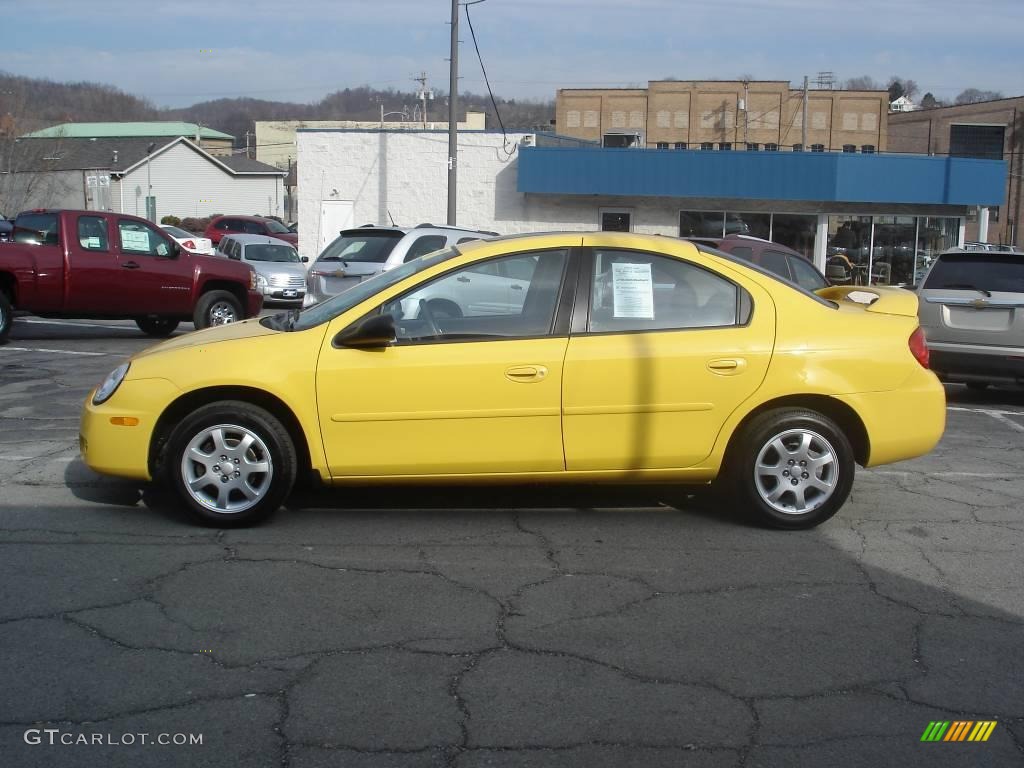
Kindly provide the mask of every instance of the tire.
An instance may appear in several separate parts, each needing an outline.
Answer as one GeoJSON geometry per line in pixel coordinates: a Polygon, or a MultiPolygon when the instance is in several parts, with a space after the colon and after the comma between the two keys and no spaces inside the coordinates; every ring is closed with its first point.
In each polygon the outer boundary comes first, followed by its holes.
{"type": "Polygon", "coordinates": [[[453,318],[461,318],[463,315],[461,308],[455,303],[449,300],[443,299],[432,299],[428,301],[429,308],[433,315],[438,319],[453,318]]]}
{"type": "Polygon", "coordinates": [[[989,388],[989,382],[972,381],[966,383],[966,387],[970,390],[974,392],[983,392],[989,388]]]}
{"type": "Polygon", "coordinates": [[[242,401],[221,401],[201,407],[183,419],[170,436],[162,462],[162,477],[185,504],[192,517],[201,524],[225,528],[250,525],[265,519],[277,510],[290,493],[295,482],[298,461],[292,438],[280,421],[266,410],[242,401]],[[225,464],[234,471],[225,471],[225,464]],[[240,449],[242,441],[249,444],[240,449]]]}
{"type": "Polygon", "coordinates": [[[202,329],[217,325],[223,325],[243,319],[242,305],[234,295],[227,291],[215,290],[203,294],[195,307],[193,319],[196,329],[202,329]]]}
{"type": "Polygon", "coordinates": [[[790,530],[812,528],[831,518],[845,502],[852,488],[856,464],[850,442],[839,426],[825,415],[807,409],[780,408],[758,415],[739,432],[730,446],[720,480],[716,482],[724,496],[736,504],[741,511],[758,524],[790,530]]]}
{"type": "Polygon", "coordinates": [[[148,316],[136,318],[135,321],[139,328],[148,336],[159,338],[165,338],[171,335],[178,326],[180,321],[171,318],[148,316]]]}
{"type": "Polygon", "coordinates": [[[4,291],[0,290],[0,344],[6,343],[10,333],[13,322],[13,309],[10,300],[4,291]]]}

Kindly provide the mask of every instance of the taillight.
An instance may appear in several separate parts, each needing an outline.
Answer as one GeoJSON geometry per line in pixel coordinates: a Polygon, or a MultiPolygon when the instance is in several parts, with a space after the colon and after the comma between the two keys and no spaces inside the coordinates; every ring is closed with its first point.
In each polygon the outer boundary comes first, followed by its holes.
{"type": "Polygon", "coordinates": [[[919,326],[909,337],[909,348],[915,359],[925,368],[929,368],[929,351],[924,333],[919,326]]]}
{"type": "Polygon", "coordinates": [[[190,240],[187,240],[182,243],[183,247],[190,250],[195,250],[196,248],[194,241],[190,240]]]}

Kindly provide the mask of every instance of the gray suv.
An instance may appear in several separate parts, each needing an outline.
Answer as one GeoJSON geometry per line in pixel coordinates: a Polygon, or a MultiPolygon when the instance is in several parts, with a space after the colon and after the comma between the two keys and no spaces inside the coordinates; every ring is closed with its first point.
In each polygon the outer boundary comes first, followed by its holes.
{"type": "Polygon", "coordinates": [[[964,383],[977,390],[994,383],[1024,384],[1024,253],[992,251],[966,251],[957,249],[940,254],[931,265],[919,289],[919,317],[930,351],[930,366],[941,380],[964,383]]]}
{"type": "Polygon", "coordinates": [[[326,247],[309,268],[306,305],[318,303],[340,293],[370,277],[431,252],[472,240],[487,239],[498,236],[495,232],[422,224],[412,228],[392,227],[370,225],[341,231],[338,237],[326,247]]]}

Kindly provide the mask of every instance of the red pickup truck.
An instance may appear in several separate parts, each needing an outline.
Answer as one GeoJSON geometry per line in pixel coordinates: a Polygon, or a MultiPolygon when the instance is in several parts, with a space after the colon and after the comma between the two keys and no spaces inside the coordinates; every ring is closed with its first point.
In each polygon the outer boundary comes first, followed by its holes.
{"type": "Polygon", "coordinates": [[[72,318],[134,319],[142,331],[154,337],[166,337],[183,321],[191,320],[198,329],[255,316],[262,307],[262,294],[256,291],[256,274],[248,264],[190,253],[147,220],[132,216],[98,211],[38,210],[21,213],[15,220],[10,242],[0,244],[0,342],[9,334],[14,309],[24,310],[43,317],[72,318]]]}

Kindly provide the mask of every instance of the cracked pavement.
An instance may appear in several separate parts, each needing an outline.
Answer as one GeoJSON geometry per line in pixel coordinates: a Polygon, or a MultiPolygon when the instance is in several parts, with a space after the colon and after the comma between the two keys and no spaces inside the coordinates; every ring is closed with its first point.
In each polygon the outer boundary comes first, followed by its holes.
{"type": "Polygon", "coordinates": [[[705,497],[658,489],[380,489],[306,493],[291,500],[267,526],[221,532],[191,526],[158,490],[94,475],[77,459],[77,413],[88,388],[147,341],[129,323],[55,323],[20,317],[8,346],[0,348],[0,709],[0,766],[388,766],[608,766],[1007,766],[1024,764],[1024,396],[1006,389],[977,394],[951,386],[947,433],[936,452],[915,461],[859,472],[850,501],[836,518],[813,532],[778,532],[749,527],[705,497]],[[61,734],[203,734],[201,746],[26,744],[27,729],[57,729],[61,734]],[[920,735],[932,720],[995,720],[999,723],[986,743],[921,744],[920,735]]]}

